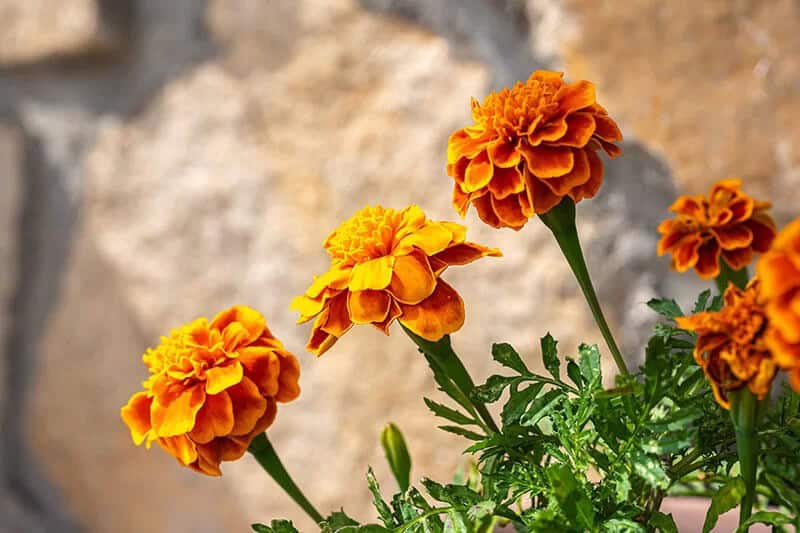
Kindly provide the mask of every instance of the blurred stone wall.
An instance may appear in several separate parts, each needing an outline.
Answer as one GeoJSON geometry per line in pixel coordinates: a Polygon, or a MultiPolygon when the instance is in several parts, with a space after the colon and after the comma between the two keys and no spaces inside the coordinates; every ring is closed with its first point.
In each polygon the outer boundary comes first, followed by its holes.
{"type": "MultiPolygon", "coordinates": [[[[373,517],[362,474],[372,464],[384,485],[393,485],[376,438],[385,422],[394,421],[405,431],[415,462],[412,475],[447,480],[461,462],[462,441],[437,432],[420,396],[437,396],[426,365],[398,332],[389,337],[357,327],[319,361],[302,351],[309,328],[296,326],[287,305],[326,264],[321,242],[337,223],[370,202],[398,207],[417,202],[434,218],[455,218],[449,203],[451,183],[444,171],[446,136],[469,119],[469,98],[525,77],[535,68],[556,68],[597,82],[600,101],[619,119],[626,137],[624,157],[609,163],[600,196],[580,206],[581,232],[599,291],[632,365],[653,318],[642,302],[666,290],[685,298],[701,284],[668,273],[667,259],[655,259],[655,227],[678,191],[703,192],[715,179],[740,174],[749,189],[773,200],[782,222],[796,212],[800,179],[800,63],[799,8],[793,0],[625,1],[625,9],[610,0],[175,0],[0,0],[0,286],[0,341],[4,342],[3,435],[0,446],[0,531],[69,531],[72,523],[94,532],[245,531],[250,522],[286,516],[308,531],[310,524],[249,459],[225,466],[223,479],[205,478],[181,468],[162,452],[134,448],[117,411],[146,374],[138,356],[172,326],[240,302],[262,309],[275,333],[301,357],[302,398],[282,408],[270,434],[299,483],[324,512],[343,506],[359,518],[373,517]]],[[[492,341],[510,341],[535,362],[539,337],[550,330],[568,355],[580,341],[599,341],[584,303],[550,236],[535,220],[520,233],[488,230],[471,213],[466,220],[472,239],[502,248],[506,255],[446,274],[467,302],[467,323],[454,341],[479,380],[494,370],[487,351],[492,341]]]]}

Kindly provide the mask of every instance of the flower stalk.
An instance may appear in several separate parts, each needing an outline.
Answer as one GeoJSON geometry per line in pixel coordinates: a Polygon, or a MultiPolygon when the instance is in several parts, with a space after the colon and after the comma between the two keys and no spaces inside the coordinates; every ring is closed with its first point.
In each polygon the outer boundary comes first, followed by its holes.
{"type": "Polygon", "coordinates": [[[423,353],[427,357],[442,370],[474,408],[477,414],[489,430],[499,433],[499,428],[484,404],[474,398],[472,392],[475,388],[474,382],[460,358],[452,348],[449,335],[446,335],[437,342],[429,341],[417,335],[403,325],[405,332],[423,353]]]}
{"type": "Polygon", "coordinates": [[[600,330],[619,370],[624,375],[630,375],[629,371],[604,316],[591,280],[582,251],[577,231],[575,203],[571,198],[565,197],[558,205],[546,213],[539,215],[543,223],[550,229],[575,276],[600,330]]]}
{"type": "Polygon", "coordinates": [[[262,467],[275,481],[315,523],[319,524],[324,518],[309,501],[295,483],[283,465],[276,451],[267,437],[266,433],[262,433],[254,438],[249,447],[248,450],[256,459],[262,467]]]}
{"type": "Polygon", "coordinates": [[[746,287],[749,280],[749,274],[746,266],[736,270],[729,266],[726,261],[720,258],[719,264],[720,268],[720,273],[715,279],[716,284],[720,294],[724,294],[724,293],[728,286],[729,282],[732,282],[738,288],[743,289],[746,287]]]}
{"type": "Polygon", "coordinates": [[[734,426],[741,474],[745,482],[746,492],[741,501],[740,508],[739,524],[742,525],[752,515],[752,508],[755,501],[759,445],[757,431],[758,424],[767,401],[760,401],[748,388],[744,387],[730,393],[731,405],[730,411],[732,420],[734,426]]]}

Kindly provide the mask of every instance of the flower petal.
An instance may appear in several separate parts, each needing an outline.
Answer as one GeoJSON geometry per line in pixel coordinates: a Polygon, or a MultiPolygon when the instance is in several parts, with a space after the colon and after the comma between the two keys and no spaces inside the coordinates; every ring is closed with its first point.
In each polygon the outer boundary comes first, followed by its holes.
{"type": "Polygon", "coordinates": [[[226,390],[232,402],[234,421],[234,425],[229,435],[243,435],[249,433],[254,427],[265,411],[267,403],[265,398],[261,395],[256,385],[249,379],[245,377],[240,383],[226,390]]]}
{"type": "Polygon", "coordinates": [[[565,115],[593,105],[596,101],[594,85],[588,81],[583,80],[570,84],[566,84],[560,89],[558,94],[559,100],[559,110],[565,115]]]}
{"type": "Polygon", "coordinates": [[[326,309],[326,312],[319,316],[324,319],[319,322],[320,328],[330,334],[340,337],[349,330],[352,326],[347,305],[348,295],[348,290],[340,294],[332,300],[326,309]]]}
{"type": "MultiPolygon", "coordinates": [[[[445,224],[430,221],[425,226],[403,238],[397,245],[393,253],[396,256],[401,256],[410,252],[415,248],[422,250],[427,255],[433,255],[443,250],[452,242],[453,237],[453,233],[445,224]]],[[[395,263],[394,270],[398,269],[395,263]]]]}
{"type": "Polygon", "coordinates": [[[386,335],[389,335],[389,328],[395,319],[396,319],[402,314],[402,310],[400,306],[396,300],[392,298],[390,308],[386,318],[381,322],[371,324],[386,335]]]}
{"type": "Polygon", "coordinates": [[[216,329],[223,332],[230,325],[237,322],[244,331],[241,337],[241,342],[251,342],[260,336],[266,326],[266,321],[262,314],[255,310],[249,307],[240,305],[231,308],[216,315],[209,325],[210,329],[216,329]]]}
{"type": "Polygon", "coordinates": [[[610,142],[615,142],[622,141],[623,137],[621,132],[615,121],[606,115],[595,115],[594,118],[596,126],[594,134],[604,140],[610,142]]]}
{"type": "Polygon", "coordinates": [[[519,195],[515,194],[501,200],[492,196],[491,201],[492,207],[498,218],[508,227],[516,229],[520,229],[526,224],[528,219],[523,212],[519,199],[519,195]]]}
{"type": "Polygon", "coordinates": [[[362,291],[350,291],[348,301],[348,307],[350,318],[354,324],[364,324],[383,321],[386,317],[389,311],[391,297],[385,290],[364,290],[362,291]]]}
{"type": "Polygon", "coordinates": [[[151,421],[154,432],[159,437],[170,437],[187,433],[194,427],[197,414],[205,401],[206,395],[203,385],[199,384],[183,390],[171,398],[166,405],[161,404],[158,398],[154,399],[151,406],[151,421]]]}
{"type": "Polygon", "coordinates": [[[279,388],[274,397],[277,401],[283,403],[291,401],[297,398],[300,394],[299,378],[300,374],[300,366],[296,357],[290,353],[283,351],[279,351],[278,354],[280,361],[279,388]]]}
{"type": "Polygon", "coordinates": [[[464,323],[464,303],[460,296],[455,290],[442,280],[438,280],[436,289],[430,297],[418,304],[412,305],[401,304],[403,314],[399,319],[401,323],[418,335],[430,341],[438,341],[445,335],[457,331],[464,323]]]}
{"type": "Polygon", "coordinates": [[[488,157],[487,153],[483,151],[473,158],[470,162],[466,170],[464,182],[461,187],[467,193],[476,191],[488,185],[492,178],[493,174],[493,166],[488,157]]]}
{"type": "Polygon", "coordinates": [[[748,247],[752,242],[753,238],[753,234],[748,226],[741,224],[733,224],[724,226],[711,228],[711,232],[715,235],[721,247],[726,250],[733,250],[739,248],[748,247]]]}
{"type": "Polygon", "coordinates": [[[142,444],[151,428],[150,414],[152,398],[148,396],[146,392],[138,392],[131,397],[126,405],[121,408],[121,416],[130,431],[133,442],[137,445],[142,444]]]}
{"type": "Polygon", "coordinates": [[[486,247],[475,243],[465,242],[453,246],[435,256],[435,258],[443,261],[449,265],[465,265],[485,256],[499,257],[503,256],[499,249],[486,247]]]}
{"type": "Polygon", "coordinates": [[[544,214],[554,207],[559,204],[563,197],[556,195],[542,181],[532,176],[529,187],[532,192],[534,209],[537,214],[544,214]]]}
{"type": "Polygon", "coordinates": [[[487,151],[489,159],[495,167],[504,168],[508,168],[515,167],[519,162],[521,157],[519,152],[516,148],[516,143],[501,141],[497,141],[497,142],[489,146],[487,151]]]}
{"type": "Polygon", "coordinates": [[[405,303],[417,303],[431,295],[436,286],[436,279],[427,258],[421,252],[415,252],[409,255],[397,257],[389,290],[398,301],[405,303]]]}
{"type": "Polygon", "coordinates": [[[517,168],[496,168],[493,177],[488,186],[490,193],[498,199],[503,199],[512,194],[521,193],[524,189],[524,181],[517,168]]]}
{"type": "Polygon", "coordinates": [[[525,143],[521,143],[520,148],[527,163],[528,169],[536,176],[540,178],[556,177],[565,175],[573,169],[574,163],[574,156],[571,149],[564,147],[553,147],[547,146],[527,147],[525,143]]]}
{"type": "Polygon", "coordinates": [[[217,394],[238,383],[243,379],[243,368],[241,364],[238,360],[231,360],[225,364],[213,367],[206,371],[206,382],[205,389],[208,394],[217,394]]]}
{"type": "Polygon", "coordinates": [[[357,264],[353,267],[352,274],[348,287],[352,291],[356,291],[369,289],[378,290],[386,288],[390,284],[392,273],[392,269],[395,260],[394,256],[388,255],[357,264]]]}
{"type": "Polygon", "coordinates": [[[586,146],[595,131],[595,119],[591,113],[582,112],[578,112],[570,115],[566,118],[567,130],[563,137],[559,138],[557,144],[561,146],[577,147],[580,148],[586,146]]]}
{"type": "Polygon", "coordinates": [[[703,245],[699,247],[697,252],[698,256],[697,262],[695,266],[696,271],[699,276],[704,279],[711,279],[719,275],[720,268],[719,261],[721,249],[715,239],[708,239],[703,245]]]}
{"type": "Polygon", "coordinates": [[[164,450],[172,455],[185,466],[191,465],[197,458],[197,452],[195,444],[185,435],[178,435],[180,436],[158,438],[158,442],[164,450]]]}
{"type": "Polygon", "coordinates": [[[274,348],[262,346],[250,346],[240,350],[238,359],[245,369],[244,375],[256,384],[259,389],[264,395],[273,396],[279,391],[278,378],[281,367],[281,362],[274,348]]]}
{"type": "Polygon", "coordinates": [[[496,228],[501,228],[503,225],[493,209],[491,199],[491,195],[489,194],[473,199],[472,202],[476,209],[481,220],[490,226],[496,228]]]}
{"type": "Polygon", "coordinates": [[[753,258],[754,254],[752,248],[747,247],[731,250],[727,250],[723,249],[722,256],[729,266],[734,270],[739,270],[749,265],[753,258]]]}
{"type": "Polygon", "coordinates": [[[206,443],[217,437],[229,435],[234,425],[233,407],[232,402],[228,394],[224,391],[218,394],[207,395],[205,403],[198,413],[195,425],[189,435],[194,442],[199,443],[206,443]]]}

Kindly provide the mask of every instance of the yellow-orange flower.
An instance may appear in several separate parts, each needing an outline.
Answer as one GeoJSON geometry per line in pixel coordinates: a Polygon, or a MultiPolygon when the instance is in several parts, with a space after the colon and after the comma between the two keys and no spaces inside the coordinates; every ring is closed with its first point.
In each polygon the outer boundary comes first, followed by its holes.
{"type": "Polygon", "coordinates": [[[766,301],[766,311],[770,321],[770,328],[767,334],[767,342],[778,364],[789,372],[791,384],[796,391],[800,392],[800,219],[796,219],[779,233],[771,249],[761,257],[756,267],[762,286],[762,292],[766,301]]]}
{"type": "Polygon", "coordinates": [[[207,475],[220,476],[220,462],[238,459],[244,454],[253,438],[270,426],[276,415],[276,402],[289,402],[299,395],[299,366],[297,361],[270,332],[262,315],[253,309],[243,306],[236,306],[218,314],[210,323],[203,317],[170,332],[170,337],[162,337],[160,345],[146,351],[142,359],[151,374],[143,384],[144,390],[133,395],[121,411],[122,418],[129,428],[134,443],[139,445],[145,442],[148,448],[154,440],[181,463],[207,475]]]}
{"type": "Polygon", "coordinates": [[[465,241],[466,228],[458,224],[428,220],[420,208],[414,205],[401,210],[388,209],[378,206],[365,208],[346,221],[327,238],[324,245],[331,258],[331,267],[326,273],[316,278],[305,294],[294,299],[291,307],[300,313],[299,323],[315,319],[307,350],[320,356],[355,324],[370,324],[387,334],[389,326],[396,319],[413,332],[426,339],[435,341],[461,328],[464,320],[464,304],[458,293],[439,277],[449,265],[464,265],[485,256],[500,256],[500,251],[465,241]]]}
{"type": "Polygon", "coordinates": [[[724,408],[729,409],[731,405],[726,393],[745,386],[761,400],[767,395],[777,370],[777,365],[765,341],[765,333],[768,323],[760,293],[759,281],[755,277],[744,291],[730,284],[724,295],[724,306],[718,312],[703,312],[690,316],[676,318],[678,325],[684,329],[696,332],[698,336],[694,352],[695,359],[702,368],[710,383],[715,397],[724,408]]]}
{"type": "Polygon", "coordinates": [[[472,99],[473,125],[455,131],[449,138],[447,171],[455,180],[452,204],[463,217],[472,203],[483,221],[494,227],[522,228],[530,217],[547,212],[568,195],[576,202],[594,196],[602,183],[604,165],[596,152],[602,148],[611,158],[620,155],[621,149],[613,143],[622,140],[622,135],[616,123],[596,101],[594,85],[587,81],[564,83],[561,72],[535,71],[527,81],[488,96],[481,105],[472,99]]]}
{"type": "Polygon", "coordinates": [[[658,256],[670,253],[672,257],[672,267],[681,273],[693,268],[702,279],[716,278],[720,272],[720,256],[734,271],[746,267],[752,260],[755,253],[762,253],[768,250],[775,236],[775,224],[766,211],[772,204],[756,200],[741,191],[741,181],[737,179],[721,180],[712,187],[708,198],[701,196],[680,196],[669,209],[677,214],[676,218],[663,221],[657,229],[662,236],[658,244],[658,256]]]}

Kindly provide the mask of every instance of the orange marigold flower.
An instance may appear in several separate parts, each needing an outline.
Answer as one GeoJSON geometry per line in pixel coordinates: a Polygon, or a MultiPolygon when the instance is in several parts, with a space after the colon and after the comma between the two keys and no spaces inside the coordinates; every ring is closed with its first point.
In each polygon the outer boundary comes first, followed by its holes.
{"type": "Polygon", "coordinates": [[[738,270],[750,264],[755,253],[762,253],[768,250],[776,234],[775,224],[766,211],[772,204],[756,200],[741,191],[741,181],[737,179],[721,180],[712,187],[708,198],[701,196],[680,196],[669,209],[677,214],[676,218],[663,221],[657,229],[662,235],[657,248],[659,256],[670,253],[672,257],[672,267],[681,273],[693,268],[702,279],[711,279],[720,274],[720,255],[733,270],[738,270]]]}
{"type": "Polygon", "coordinates": [[[473,203],[482,220],[493,227],[522,228],[530,217],[547,212],[568,195],[576,202],[594,196],[602,183],[604,165],[596,152],[601,149],[613,158],[622,152],[614,143],[622,140],[622,135],[616,123],[596,101],[594,85],[587,81],[564,83],[561,72],[535,71],[525,83],[518,82],[511,88],[490,94],[482,104],[472,99],[473,125],[455,131],[448,140],[448,174],[455,179],[453,205],[462,217],[473,203]]]}
{"type": "Polygon", "coordinates": [[[220,462],[236,460],[244,454],[253,438],[267,429],[276,417],[276,402],[289,402],[299,395],[299,366],[297,361],[270,332],[262,315],[249,307],[236,306],[218,314],[210,323],[203,317],[170,332],[170,337],[162,337],[160,345],[145,352],[142,359],[152,375],[143,383],[144,390],[133,395],[121,411],[122,418],[129,428],[135,445],[145,442],[148,449],[154,440],[182,464],[207,475],[220,476],[220,462]]]}
{"type": "Polygon", "coordinates": [[[766,301],[766,311],[770,321],[770,328],[767,334],[767,342],[778,364],[789,372],[791,384],[796,391],[800,392],[800,217],[784,228],[778,235],[771,249],[761,257],[756,267],[762,286],[762,292],[766,301]]]}
{"type": "Polygon", "coordinates": [[[767,395],[777,370],[777,365],[765,341],[765,333],[768,323],[760,293],[759,281],[755,277],[744,291],[730,284],[724,295],[724,306],[718,312],[703,312],[690,316],[676,318],[678,325],[687,330],[696,332],[698,336],[694,352],[695,361],[702,367],[710,383],[715,397],[724,408],[729,409],[730,403],[726,393],[747,386],[752,393],[762,400],[767,395]]]}
{"type": "Polygon", "coordinates": [[[461,328],[464,320],[464,304],[458,293],[439,277],[448,266],[467,264],[485,256],[501,256],[500,251],[465,241],[466,227],[450,222],[429,221],[420,208],[413,205],[400,211],[379,206],[367,207],[342,224],[326,239],[324,246],[331,257],[331,268],[323,275],[316,277],[305,294],[294,299],[291,307],[300,313],[299,324],[316,318],[307,349],[317,355],[321,355],[355,324],[371,324],[388,335],[389,326],[396,319],[413,332],[426,339],[435,341],[461,328]]]}

